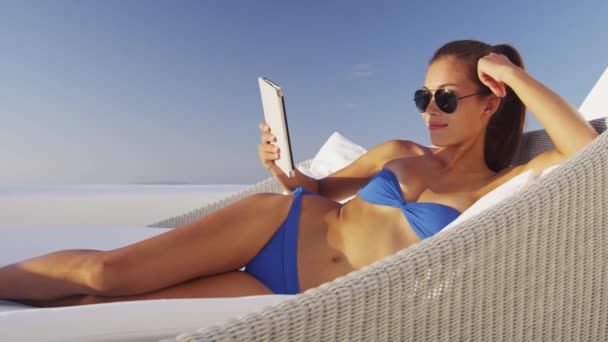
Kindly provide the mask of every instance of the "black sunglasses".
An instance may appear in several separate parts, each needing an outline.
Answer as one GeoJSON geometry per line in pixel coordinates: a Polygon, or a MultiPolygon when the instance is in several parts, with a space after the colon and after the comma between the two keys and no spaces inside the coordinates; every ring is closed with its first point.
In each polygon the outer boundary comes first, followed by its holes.
{"type": "Polygon", "coordinates": [[[436,103],[440,110],[446,113],[451,113],[455,112],[457,105],[457,101],[461,99],[467,98],[473,96],[482,94],[485,92],[481,91],[473,94],[457,97],[452,90],[442,88],[435,91],[434,94],[428,89],[422,89],[416,90],[414,95],[414,99],[416,106],[421,113],[425,112],[432,98],[434,97],[436,103]]]}

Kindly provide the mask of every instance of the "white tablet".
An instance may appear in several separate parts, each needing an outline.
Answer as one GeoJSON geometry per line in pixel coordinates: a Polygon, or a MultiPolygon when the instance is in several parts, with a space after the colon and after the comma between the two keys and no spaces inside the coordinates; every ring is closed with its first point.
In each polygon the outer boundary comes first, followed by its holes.
{"type": "Polygon", "coordinates": [[[295,173],[295,169],[292,154],[285,108],[283,93],[282,89],[277,85],[271,81],[263,77],[258,78],[259,83],[265,120],[266,124],[270,127],[272,133],[277,139],[275,144],[280,150],[280,159],[276,160],[276,165],[280,167],[283,172],[291,178],[295,173]]]}

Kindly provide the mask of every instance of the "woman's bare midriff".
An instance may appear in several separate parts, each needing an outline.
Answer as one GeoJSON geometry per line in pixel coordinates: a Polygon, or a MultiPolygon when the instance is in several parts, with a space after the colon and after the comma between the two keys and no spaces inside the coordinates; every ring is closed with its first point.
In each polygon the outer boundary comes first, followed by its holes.
{"type": "MultiPolygon", "coordinates": [[[[368,203],[357,196],[344,205],[321,196],[313,195],[304,195],[299,224],[298,247],[298,270],[301,292],[364,267],[420,241],[418,237],[399,208],[368,203]]],[[[404,198],[407,202],[433,202],[450,206],[462,212],[482,196],[500,184],[502,175],[488,174],[486,178],[475,175],[449,174],[439,171],[426,161],[424,156],[408,158],[396,159],[383,166],[392,170],[399,181],[404,198]]]]}
{"type": "Polygon", "coordinates": [[[343,205],[339,203],[317,195],[305,195],[303,198],[299,224],[297,261],[300,290],[304,291],[371,264],[412,244],[419,240],[403,215],[399,208],[377,206],[366,202],[357,197],[343,205]]]}

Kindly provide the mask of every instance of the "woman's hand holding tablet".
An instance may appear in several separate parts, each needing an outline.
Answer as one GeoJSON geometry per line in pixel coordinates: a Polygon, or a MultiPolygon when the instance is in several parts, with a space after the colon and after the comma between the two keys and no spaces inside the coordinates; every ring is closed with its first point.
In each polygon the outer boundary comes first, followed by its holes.
{"type": "Polygon", "coordinates": [[[265,122],[260,124],[260,128],[263,132],[262,137],[262,142],[259,147],[259,157],[265,167],[274,173],[279,170],[274,169],[275,165],[284,173],[289,177],[293,177],[295,170],[290,142],[282,89],[277,85],[263,77],[258,77],[264,113],[265,122]]]}

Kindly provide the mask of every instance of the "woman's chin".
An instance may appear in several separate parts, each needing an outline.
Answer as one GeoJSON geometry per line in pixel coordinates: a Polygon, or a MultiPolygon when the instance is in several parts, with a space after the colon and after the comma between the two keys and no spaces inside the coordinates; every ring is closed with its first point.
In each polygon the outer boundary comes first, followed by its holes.
{"type": "Polygon", "coordinates": [[[436,147],[445,147],[450,145],[450,144],[446,139],[442,139],[437,137],[433,137],[432,133],[431,136],[431,144],[436,147]]]}

